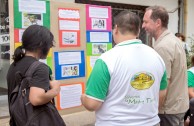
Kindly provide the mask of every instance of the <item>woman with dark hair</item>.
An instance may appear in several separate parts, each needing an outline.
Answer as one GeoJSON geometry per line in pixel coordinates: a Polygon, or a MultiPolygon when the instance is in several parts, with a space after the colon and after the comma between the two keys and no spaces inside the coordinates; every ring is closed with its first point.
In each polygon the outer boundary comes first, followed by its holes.
{"type": "MultiPolygon", "coordinates": [[[[19,71],[20,71],[22,75],[25,75],[26,71],[27,71],[31,64],[40,59],[45,59],[47,56],[50,49],[53,45],[54,36],[53,35],[46,27],[37,25],[30,25],[24,32],[22,38],[22,45],[17,48],[16,49],[13,56],[13,62],[10,67],[7,74],[8,94],[9,99],[10,95],[13,90],[16,86],[15,73],[19,71]]],[[[42,63],[34,70],[34,72],[30,81],[29,101],[34,107],[38,106],[45,105],[48,103],[59,93],[60,89],[60,84],[58,81],[54,80],[53,81],[49,80],[49,68],[46,64],[42,63]]],[[[60,123],[56,126],[65,126],[64,122],[60,123]]],[[[9,103],[10,105],[10,100],[9,103]]],[[[52,125],[54,124],[49,124],[52,125]]]]}

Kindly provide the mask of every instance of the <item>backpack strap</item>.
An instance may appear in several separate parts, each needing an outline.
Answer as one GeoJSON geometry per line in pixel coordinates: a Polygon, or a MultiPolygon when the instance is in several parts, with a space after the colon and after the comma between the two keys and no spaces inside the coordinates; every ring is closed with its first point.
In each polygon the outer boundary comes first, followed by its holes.
{"type": "Polygon", "coordinates": [[[25,77],[32,77],[32,75],[35,71],[37,67],[41,64],[42,64],[42,62],[36,61],[32,63],[28,69],[25,74],[25,77]]]}
{"type": "MultiPolygon", "coordinates": [[[[24,77],[28,79],[32,79],[30,78],[34,75],[33,74],[38,66],[41,64],[42,64],[42,62],[36,61],[34,61],[29,67],[25,73],[25,76],[24,77]]],[[[27,84],[29,85],[22,85],[26,87],[24,88],[27,88],[31,85],[27,84]]]]}
{"type": "MultiPolygon", "coordinates": [[[[33,74],[38,66],[41,64],[42,64],[42,63],[38,61],[34,61],[29,67],[26,72],[24,78],[27,78],[23,81],[30,81],[31,77],[32,79],[33,74]]],[[[25,83],[24,85],[22,82],[20,87],[22,91],[22,94],[23,96],[26,95],[27,90],[30,88],[30,83],[25,83]]]]}

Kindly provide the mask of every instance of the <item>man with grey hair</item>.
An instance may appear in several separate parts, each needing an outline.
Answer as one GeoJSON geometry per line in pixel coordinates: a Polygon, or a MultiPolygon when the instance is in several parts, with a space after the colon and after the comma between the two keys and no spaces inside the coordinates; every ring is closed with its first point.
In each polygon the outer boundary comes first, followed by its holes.
{"type": "Polygon", "coordinates": [[[160,121],[158,115],[158,106],[161,105],[161,102],[165,95],[166,91],[167,83],[166,71],[165,65],[161,57],[157,53],[157,52],[148,46],[143,44],[140,39],[135,39],[138,37],[140,29],[140,21],[139,17],[135,14],[128,11],[123,11],[114,18],[113,38],[116,44],[114,48],[102,54],[95,64],[91,74],[88,80],[86,88],[86,94],[82,95],[81,100],[83,105],[88,110],[96,112],[96,122],[95,126],[158,126],[160,121]]]}
{"type": "Polygon", "coordinates": [[[163,106],[159,109],[159,116],[161,120],[160,125],[163,126],[183,126],[184,124],[184,116],[189,107],[189,101],[187,83],[187,72],[186,74],[187,68],[185,52],[179,39],[172,33],[168,30],[168,25],[169,17],[168,13],[164,7],[158,6],[147,7],[143,20],[143,24],[142,26],[148,34],[149,35],[155,39],[154,48],[159,54],[163,59],[165,63],[167,71],[168,84],[167,91],[167,95],[164,101],[164,102],[163,106]]]}

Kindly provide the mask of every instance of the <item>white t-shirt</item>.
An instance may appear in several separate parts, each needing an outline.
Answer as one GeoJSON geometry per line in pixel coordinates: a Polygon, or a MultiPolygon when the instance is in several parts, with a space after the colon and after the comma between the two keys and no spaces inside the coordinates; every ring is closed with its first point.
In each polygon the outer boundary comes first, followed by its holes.
{"type": "Polygon", "coordinates": [[[152,126],[159,123],[158,111],[159,91],[166,88],[167,82],[166,72],[165,65],[162,59],[153,49],[146,45],[142,44],[140,40],[134,39],[136,40],[131,40],[120,43],[112,49],[101,55],[99,59],[97,60],[92,72],[88,80],[86,90],[86,95],[89,97],[103,102],[101,107],[96,113],[96,126],[152,126]]]}

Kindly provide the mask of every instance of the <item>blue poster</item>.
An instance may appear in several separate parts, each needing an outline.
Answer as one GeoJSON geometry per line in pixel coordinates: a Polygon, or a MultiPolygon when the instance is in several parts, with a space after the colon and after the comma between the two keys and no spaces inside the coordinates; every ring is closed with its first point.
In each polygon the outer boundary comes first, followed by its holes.
{"type": "Polygon", "coordinates": [[[85,77],[85,62],[84,51],[64,51],[60,52],[54,52],[55,62],[55,78],[56,80],[69,79],[83,77],[85,77]]]}

